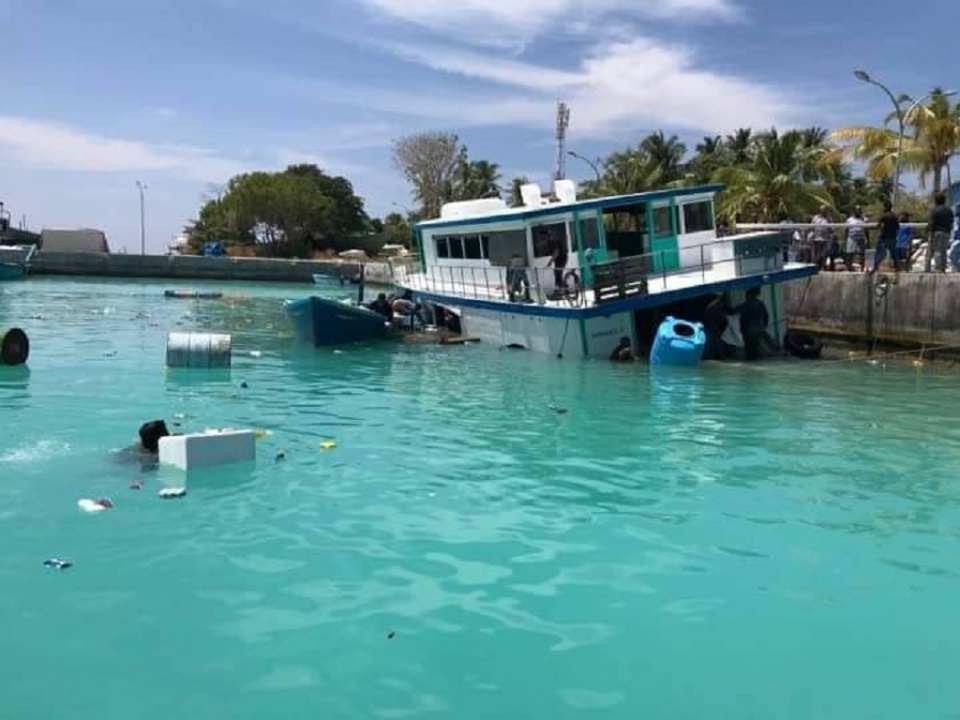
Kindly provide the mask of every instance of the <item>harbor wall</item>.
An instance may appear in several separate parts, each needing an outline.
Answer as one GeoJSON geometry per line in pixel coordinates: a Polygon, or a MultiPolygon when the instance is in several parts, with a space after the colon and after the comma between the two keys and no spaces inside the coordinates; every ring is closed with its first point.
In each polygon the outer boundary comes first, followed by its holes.
{"type": "MultiPolygon", "coordinates": [[[[299,260],[233,257],[213,257],[182,255],[144,255],[89,253],[40,252],[32,259],[30,274],[133,278],[153,278],[290,282],[312,282],[313,273],[356,275],[359,266],[354,263],[331,260],[299,260]]],[[[367,279],[375,282],[375,277],[385,273],[386,263],[369,263],[364,266],[367,279]]]]}
{"type": "Polygon", "coordinates": [[[912,273],[868,275],[864,273],[829,272],[784,285],[784,301],[792,327],[848,341],[905,345],[960,345],[960,274],[912,273]]]}

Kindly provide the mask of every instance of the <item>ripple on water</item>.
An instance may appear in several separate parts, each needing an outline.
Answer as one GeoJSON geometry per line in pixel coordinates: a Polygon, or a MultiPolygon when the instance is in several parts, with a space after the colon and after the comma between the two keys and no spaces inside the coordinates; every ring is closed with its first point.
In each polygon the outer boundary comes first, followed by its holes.
{"type": "Polygon", "coordinates": [[[363,717],[648,717],[908,717],[921,700],[930,717],[947,716],[960,702],[950,671],[960,652],[949,633],[958,573],[953,544],[960,535],[960,495],[953,474],[960,433],[953,416],[956,377],[847,363],[706,366],[692,373],[649,373],[645,367],[613,367],[482,347],[360,346],[336,353],[298,346],[286,326],[280,300],[309,293],[311,288],[202,284],[245,297],[221,302],[165,301],[162,282],[121,283],[30,279],[0,297],[0,313],[25,319],[33,343],[29,373],[0,374],[0,524],[6,545],[0,560],[4,646],[18,649],[0,656],[5,708],[18,717],[162,718],[363,717]],[[111,459],[111,451],[134,442],[139,422],[152,417],[174,418],[184,432],[222,424],[271,430],[258,444],[259,464],[190,477],[188,497],[172,503],[155,497],[165,477],[111,459]],[[234,337],[234,366],[225,373],[167,373],[163,367],[165,335],[172,330],[227,331],[234,337]],[[115,509],[94,516],[76,511],[77,498],[111,496],[115,509]],[[40,563],[55,555],[75,562],[70,571],[51,572],[40,563]],[[123,677],[103,703],[103,678],[123,677]],[[816,712],[801,709],[813,686],[819,699],[816,712]]]}

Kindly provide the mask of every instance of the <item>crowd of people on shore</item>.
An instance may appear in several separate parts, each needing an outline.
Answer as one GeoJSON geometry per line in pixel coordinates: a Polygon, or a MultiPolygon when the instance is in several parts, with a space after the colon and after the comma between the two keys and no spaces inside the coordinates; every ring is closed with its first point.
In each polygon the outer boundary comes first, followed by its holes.
{"type": "MultiPolygon", "coordinates": [[[[917,222],[906,212],[896,212],[890,200],[884,200],[881,216],[874,220],[867,220],[860,205],[842,222],[846,226],[841,230],[833,226],[838,223],[828,207],[823,207],[809,221],[814,227],[805,231],[794,231],[789,251],[800,262],[814,263],[823,271],[843,270],[850,271],[876,272],[888,257],[895,271],[912,270],[915,239],[926,240],[924,272],[960,272],[960,204],[953,211],[947,204],[945,193],[936,193],[922,233],[913,223],[917,222]],[[875,252],[871,263],[866,262],[869,235],[872,230],[876,233],[875,252]]],[[[781,222],[789,224],[790,220],[784,217],[781,222]]]]}

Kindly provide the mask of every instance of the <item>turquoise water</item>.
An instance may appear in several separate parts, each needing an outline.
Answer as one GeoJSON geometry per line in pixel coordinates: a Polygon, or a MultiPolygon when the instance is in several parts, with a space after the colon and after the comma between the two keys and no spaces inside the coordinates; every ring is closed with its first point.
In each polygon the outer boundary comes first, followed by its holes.
{"type": "Polygon", "coordinates": [[[338,353],[297,347],[286,329],[280,299],[308,294],[310,286],[182,285],[246,295],[231,301],[163,300],[163,284],[34,279],[0,285],[0,326],[22,325],[33,340],[29,371],[0,371],[0,718],[31,719],[459,718],[874,719],[960,717],[960,642],[955,625],[960,557],[958,377],[929,370],[857,363],[726,366],[652,378],[645,368],[573,361],[488,347],[381,346],[338,353]],[[132,443],[143,419],[182,417],[182,430],[235,424],[273,431],[259,443],[257,468],[230,468],[191,478],[183,500],[160,500],[155,494],[164,478],[116,461],[111,452],[132,443]],[[163,367],[166,332],[228,330],[234,338],[234,366],[229,375],[168,373],[163,367]],[[78,498],[111,496],[115,509],[91,516],[77,510],[78,498]],[[60,573],[41,565],[53,555],[74,562],[60,573]],[[335,438],[336,449],[320,450],[323,438],[335,438]]]}

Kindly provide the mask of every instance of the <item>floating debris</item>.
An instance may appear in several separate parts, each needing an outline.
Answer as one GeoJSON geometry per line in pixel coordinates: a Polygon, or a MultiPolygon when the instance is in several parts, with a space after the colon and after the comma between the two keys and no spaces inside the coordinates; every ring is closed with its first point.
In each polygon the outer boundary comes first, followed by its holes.
{"type": "Polygon", "coordinates": [[[395,631],[391,630],[387,633],[387,639],[390,640],[394,639],[396,635],[395,631]]]}
{"type": "Polygon", "coordinates": [[[72,562],[64,560],[57,558],[50,558],[43,562],[44,566],[55,569],[60,570],[64,570],[72,567],[72,562]]]}
{"type": "Polygon", "coordinates": [[[115,507],[109,498],[100,498],[96,499],[82,498],[77,503],[78,507],[82,510],[89,513],[99,512],[115,507]]]}
{"type": "Polygon", "coordinates": [[[566,414],[569,412],[568,408],[563,407],[550,404],[546,407],[554,412],[559,415],[566,414]]]}
{"type": "Polygon", "coordinates": [[[320,442],[319,446],[321,450],[330,450],[336,448],[337,444],[335,440],[331,439],[325,439],[320,442]]]}
{"type": "Polygon", "coordinates": [[[180,488],[164,488],[159,491],[158,496],[163,499],[175,499],[184,497],[187,493],[186,488],[178,487],[180,488]]]}
{"type": "Polygon", "coordinates": [[[279,462],[284,460],[286,459],[286,455],[284,451],[281,451],[276,454],[275,458],[275,462],[279,462]]]}
{"type": "Polygon", "coordinates": [[[140,490],[144,488],[145,482],[140,479],[132,481],[129,487],[133,490],[140,490]]]}
{"type": "Polygon", "coordinates": [[[244,382],[241,382],[240,387],[242,389],[248,389],[248,385],[246,381],[242,381],[244,382]]]}

